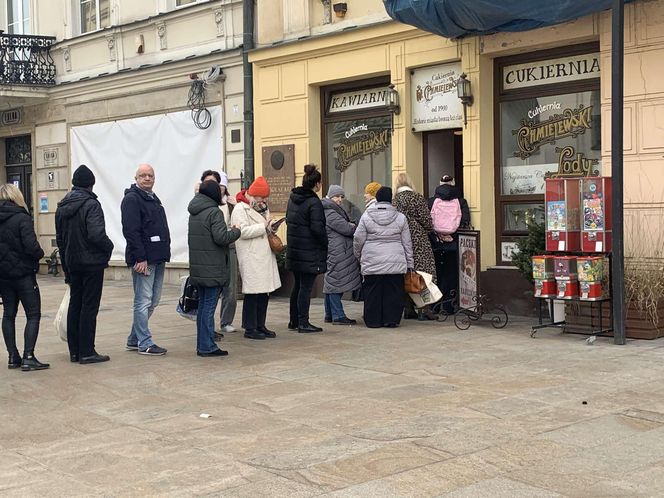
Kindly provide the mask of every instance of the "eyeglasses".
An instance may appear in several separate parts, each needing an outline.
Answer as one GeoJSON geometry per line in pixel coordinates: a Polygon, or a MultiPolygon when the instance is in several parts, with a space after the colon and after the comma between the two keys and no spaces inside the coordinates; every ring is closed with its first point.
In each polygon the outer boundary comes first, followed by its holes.
{"type": "Polygon", "coordinates": [[[145,173],[137,175],[138,178],[154,178],[155,175],[154,174],[145,173]]]}

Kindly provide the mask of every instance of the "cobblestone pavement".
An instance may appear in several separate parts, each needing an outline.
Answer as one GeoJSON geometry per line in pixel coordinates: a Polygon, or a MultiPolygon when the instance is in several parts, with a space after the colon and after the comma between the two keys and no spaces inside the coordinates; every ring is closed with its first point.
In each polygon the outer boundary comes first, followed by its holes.
{"type": "MultiPolygon", "coordinates": [[[[239,333],[228,334],[222,345],[231,352],[227,358],[200,358],[195,355],[195,325],[174,314],[177,288],[169,285],[151,323],[156,342],[170,351],[165,357],[147,357],[123,350],[130,322],[131,290],[127,282],[106,282],[97,336],[97,350],[112,357],[109,363],[85,366],[69,363],[66,346],[55,336],[52,321],[65,287],[60,280],[44,276],[40,281],[43,298],[43,322],[36,354],[52,368],[38,373],[0,369],[0,494],[28,496],[227,496],[444,497],[664,496],[664,363],[664,341],[632,341],[620,348],[601,338],[589,347],[583,337],[544,330],[531,340],[527,321],[517,322],[500,331],[476,325],[461,333],[450,323],[407,321],[398,330],[327,326],[323,334],[298,334],[287,330],[287,301],[271,301],[268,322],[279,334],[276,340],[249,341],[239,333]]],[[[313,300],[312,322],[322,323],[322,301],[313,300]]],[[[354,303],[346,306],[350,317],[359,317],[361,307],[354,303]]]]}

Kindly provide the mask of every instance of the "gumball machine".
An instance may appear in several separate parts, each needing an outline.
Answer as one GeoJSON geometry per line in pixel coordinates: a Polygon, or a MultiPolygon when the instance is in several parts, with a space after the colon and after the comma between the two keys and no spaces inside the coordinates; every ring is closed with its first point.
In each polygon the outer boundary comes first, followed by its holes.
{"type": "Polygon", "coordinates": [[[581,180],[581,206],[583,215],[582,224],[582,252],[611,252],[612,244],[611,177],[589,177],[581,180]]]}
{"type": "Polygon", "coordinates": [[[546,179],[545,199],[546,209],[546,251],[567,251],[571,252],[580,251],[581,245],[580,220],[580,179],[546,179]]]}
{"type": "Polygon", "coordinates": [[[610,273],[609,260],[607,256],[604,255],[600,256],[585,256],[577,258],[577,268],[580,288],[579,293],[580,300],[594,301],[601,300],[608,296],[610,285],[609,281],[610,273]]]}
{"type": "Polygon", "coordinates": [[[549,255],[537,255],[532,257],[532,266],[533,270],[532,274],[534,283],[534,296],[539,297],[548,298],[556,296],[557,290],[554,269],[554,257],[549,255]]]}

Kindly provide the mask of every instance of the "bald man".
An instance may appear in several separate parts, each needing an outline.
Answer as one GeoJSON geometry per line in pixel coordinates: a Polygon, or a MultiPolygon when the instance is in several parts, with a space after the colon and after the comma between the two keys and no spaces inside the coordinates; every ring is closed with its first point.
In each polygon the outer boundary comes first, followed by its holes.
{"type": "Polygon", "coordinates": [[[131,331],[127,339],[126,348],[142,354],[155,356],[164,355],[167,350],[155,344],[148,323],[149,319],[160,300],[166,262],[170,261],[170,235],[165,211],[160,200],[153,191],[155,180],[155,172],[150,164],[140,164],[135,175],[135,183],[125,190],[125,194],[121,204],[123,234],[126,240],[125,260],[131,271],[134,291],[133,322],[131,331]]]}

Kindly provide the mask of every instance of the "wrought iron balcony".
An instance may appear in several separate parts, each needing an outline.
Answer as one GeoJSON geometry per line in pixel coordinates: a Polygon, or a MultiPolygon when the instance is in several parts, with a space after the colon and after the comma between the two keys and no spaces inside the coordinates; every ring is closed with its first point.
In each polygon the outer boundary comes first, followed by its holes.
{"type": "Polygon", "coordinates": [[[56,66],[50,54],[50,48],[55,42],[55,37],[9,34],[0,31],[0,85],[43,86],[55,86],[56,66]]]}

